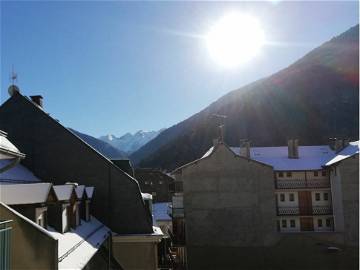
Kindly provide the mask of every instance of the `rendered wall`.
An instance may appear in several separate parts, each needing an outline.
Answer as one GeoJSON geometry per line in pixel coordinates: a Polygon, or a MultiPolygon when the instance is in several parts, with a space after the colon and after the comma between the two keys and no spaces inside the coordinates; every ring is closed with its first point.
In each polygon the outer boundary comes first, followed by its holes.
{"type": "Polygon", "coordinates": [[[0,129],[6,131],[10,140],[27,155],[23,164],[44,181],[48,181],[58,185],[69,181],[95,187],[95,193],[92,205],[93,215],[117,233],[152,233],[151,217],[145,208],[137,181],[126,174],[69,131],[24,97],[19,94],[15,94],[0,107],[0,129]]]}
{"type": "Polygon", "coordinates": [[[7,208],[0,204],[0,220],[12,220],[11,225],[12,228],[11,233],[11,269],[58,269],[58,242],[24,219],[15,214],[7,208]]]}

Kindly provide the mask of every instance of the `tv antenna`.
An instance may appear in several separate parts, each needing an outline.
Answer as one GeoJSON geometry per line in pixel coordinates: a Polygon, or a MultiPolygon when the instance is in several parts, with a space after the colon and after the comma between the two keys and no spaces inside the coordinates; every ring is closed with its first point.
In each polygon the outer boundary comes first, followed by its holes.
{"type": "Polygon", "coordinates": [[[223,142],[224,140],[224,132],[225,120],[227,117],[226,115],[214,114],[212,114],[212,117],[216,118],[220,120],[219,131],[219,138],[220,142],[223,142]]]}
{"type": "Polygon", "coordinates": [[[10,78],[12,85],[16,84],[14,83],[17,82],[18,75],[17,74],[14,70],[14,66],[12,66],[11,75],[10,73],[10,78]]]}

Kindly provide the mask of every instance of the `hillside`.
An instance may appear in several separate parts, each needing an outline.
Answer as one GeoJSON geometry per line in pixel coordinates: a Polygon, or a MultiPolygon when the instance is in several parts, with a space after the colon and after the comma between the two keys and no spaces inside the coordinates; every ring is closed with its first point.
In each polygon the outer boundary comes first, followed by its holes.
{"type": "Polygon", "coordinates": [[[135,164],[140,167],[156,167],[170,170],[200,157],[211,145],[218,132],[216,120],[211,115],[216,114],[223,114],[228,116],[225,122],[225,142],[230,145],[239,145],[240,139],[246,138],[251,140],[252,145],[261,146],[286,144],[286,140],[291,137],[300,139],[302,145],[327,144],[329,137],[344,136],[354,139],[358,137],[359,122],[358,115],[359,57],[359,27],[358,25],[318,47],[290,66],[273,75],[255,82],[225,95],[200,112],[164,131],[157,137],[134,153],[130,157],[135,164]]]}
{"type": "Polygon", "coordinates": [[[69,129],[87,143],[99,152],[106,157],[110,159],[120,159],[127,158],[125,153],[115,148],[109,144],[89,135],[80,132],[70,128],[69,129]]]}

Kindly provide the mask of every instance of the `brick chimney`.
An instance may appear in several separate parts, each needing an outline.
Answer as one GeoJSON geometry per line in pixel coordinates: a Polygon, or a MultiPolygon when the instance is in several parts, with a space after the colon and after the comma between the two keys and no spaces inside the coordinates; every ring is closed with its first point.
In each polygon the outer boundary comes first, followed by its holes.
{"type": "Polygon", "coordinates": [[[247,157],[245,158],[250,158],[250,141],[248,140],[241,140],[240,147],[240,153],[239,151],[240,156],[247,157]]]}
{"type": "Polygon", "coordinates": [[[35,96],[30,96],[31,99],[33,103],[37,104],[39,107],[43,108],[43,97],[40,95],[33,95],[35,96]]]}
{"type": "Polygon", "coordinates": [[[289,139],[288,142],[288,158],[293,159],[295,159],[299,158],[298,143],[298,139],[289,139]]]}

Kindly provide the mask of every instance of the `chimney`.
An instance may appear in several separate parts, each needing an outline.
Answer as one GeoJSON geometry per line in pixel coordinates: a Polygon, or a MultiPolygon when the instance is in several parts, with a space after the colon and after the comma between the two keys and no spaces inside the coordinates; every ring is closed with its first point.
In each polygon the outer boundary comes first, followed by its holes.
{"type": "Polygon", "coordinates": [[[347,146],[349,145],[349,139],[338,139],[336,138],[334,143],[334,147],[333,148],[336,153],[340,152],[343,149],[347,146]]]}
{"type": "Polygon", "coordinates": [[[240,149],[240,156],[247,157],[245,158],[250,158],[250,141],[248,140],[241,140],[240,149]]]}
{"type": "Polygon", "coordinates": [[[218,145],[219,143],[219,139],[213,139],[213,145],[214,147],[218,145]]]}
{"type": "Polygon", "coordinates": [[[33,103],[37,104],[39,107],[43,108],[43,97],[40,95],[33,95],[35,96],[30,96],[31,99],[33,103]]]}
{"type": "Polygon", "coordinates": [[[299,158],[298,145],[298,139],[289,139],[288,142],[288,158],[292,159],[296,159],[299,158]]]}

